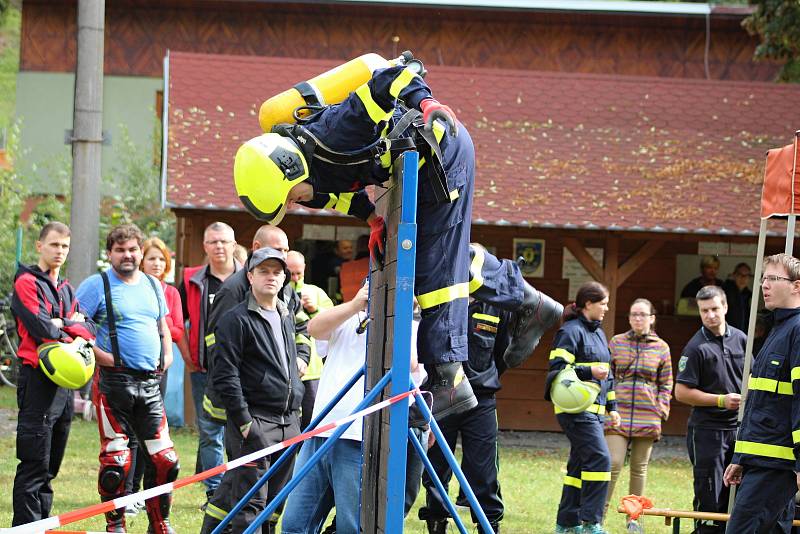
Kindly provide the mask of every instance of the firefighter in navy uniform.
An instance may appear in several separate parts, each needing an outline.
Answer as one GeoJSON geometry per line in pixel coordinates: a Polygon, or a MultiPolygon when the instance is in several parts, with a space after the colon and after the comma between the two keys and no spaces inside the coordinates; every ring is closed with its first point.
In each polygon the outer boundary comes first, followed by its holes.
{"type": "MultiPolygon", "coordinates": [[[[369,184],[381,185],[390,179],[396,148],[419,149],[423,164],[420,169],[415,290],[422,312],[418,341],[419,362],[424,364],[429,376],[421,388],[433,392],[433,411],[437,419],[476,407],[477,402],[460,364],[468,359],[468,294],[500,308],[516,312],[511,342],[504,358],[513,367],[530,355],[542,334],[559,321],[563,307],[525,282],[516,266],[491,272],[482,268],[470,283],[469,239],[476,156],[471,139],[450,108],[437,102],[420,76],[403,65],[375,71],[371,79],[338,104],[326,107],[295,125],[277,125],[271,132],[248,141],[237,152],[234,169],[236,188],[243,205],[257,218],[278,224],[289,205],[313,201],[315,194],[359,191],[369,184]],[[447,123],[451,135],[446,135],[439,118],[447,123]],[[473,291],[482,288],[481,296],[473,291]]],[[[366,218],[371,228],[370,251],[379,264],[382,259],[386,232],[384,220],[373,212],[366,218]]],[[[486,252],[485,266],[500,262],[486,252]]]]}
{"type": "MultiPolygon", "coordinates": [[[[503,517],[504,509],[498,477],[497,422],[495,393],[501,388],[500,376],[506,368],[503,355],[508,345],[510,336],[508,327],[511,317],[510,313],[474,299],[470,299],[469,310],[469,359],[463,367],[478,400],[478,406],[468,411],[450,416],[438,422],[452,452],[460,433],[463,455],[461,467],[482,509],[495,532],[499,532],[499,524],[503,517]]],[[[426,505],[419,510],[419,517],[427,522],[428,532],[435,534],[446,533],[448,513],[441,497],[428,473],[424,471],[422,480],[426,491],[426,505]]],[[[453,475],[437,443],[428,450],[428,457],[445,488],[453,475]]],[[[471,251],[484,249],[479,245],[471,244],[471,251]]],[[[472,521],[477,524],[477,517],[472,512],[472,521]]]]}
{"type": "MultiPolygon", "coordinates": [[[[694,509],[699,511],[725,513],[727,509],[729,492],[725,487],[722,479],[725,468],[731,461],[736,438],[737,410],[739,405],[746,338],[745,333],[725,323],[727,306],[725,294],[719,286],[704,286],[698,293],[696,299],[703,326],[688,342],[679,361],[679,372],[676,378],[675,396],[677,400],[693,406],[688,423],[687,438],[687,448],[693,468],[694,484],[694,509]]],[[[694,533],[701,534],[718,534],[724,532],[724,524],[697,520],[694,533]]]]}
{"type": "Polygon", "coordinates": [[[795,496],[800,482],[798,452],[800,444],[800,260],[785,254],[778,254],[764,258],[764,273],[761,281],[765,305],[774,312],[774,325],[763,346],[753,361],[743,417],[737,438],[732,462],[724,472],[725,485],[738,484],[734,506],[726,531],[731,534],[748,533],[790,533],[795,507],[795,496]]]}
{"type": "Polygon", "coordinates": [[[554,339],[545,387],[546,399],[554,402],[557,419],[570,442],[570,452],[557,517],[555,533],[606,534],[602,526],[606,497],[611,474],[611,459],[604,436],[604,417],[607,413],[613,426],[619,426],[620,417],[617,411],[613,381],[610,365],[611,358],[606,337],[600,325],[608,306],[609,294],[604,286],[596,282],[587,282],[578,289],[575,302],[554,339]],[[584,388],[591,388],[596,394],[586,398],[587,402],[576,408],[567,406],[562,395],[562,381],[575,388],[575,382],[584,388]],[[562,380],[565,370],[572,373],[572,380],[562,380]]]}

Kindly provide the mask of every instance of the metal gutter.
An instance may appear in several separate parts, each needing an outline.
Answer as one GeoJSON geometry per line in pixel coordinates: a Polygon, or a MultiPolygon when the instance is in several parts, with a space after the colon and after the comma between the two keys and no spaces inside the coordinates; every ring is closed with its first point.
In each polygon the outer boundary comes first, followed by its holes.
{"type": "MultiPolygon", "coordinates": [[[[430,8],[463,8],[501,10],[540,11],[583,12],[680,15],[706,16],[721,8],[727,14],[738,13],[738,6],[725,6],[713,7],[709,3],[611,0],[448,0],[316,0],[308,0],[300,3],[317,4],[392,6],[430,8]]],[[[256,0],[262,3],[284,3],[279,0],[256,0]]]]}

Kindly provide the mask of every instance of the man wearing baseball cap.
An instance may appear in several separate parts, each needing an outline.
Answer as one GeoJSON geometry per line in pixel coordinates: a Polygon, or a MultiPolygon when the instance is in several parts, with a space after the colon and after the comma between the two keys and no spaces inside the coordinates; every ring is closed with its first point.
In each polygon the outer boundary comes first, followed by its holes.
{"type": "MultiPolygon", "coordinates": [[[[218,322],[215,333],[215,361],[210,378],[227,413],[226,441],[234,459],[297,436],[299,432],[298,412],[303,394],[303,387],[296,363],[296,355],[294,315],[278,297],[289,280],[288,268],[282,253],[266,246],[254,252],[247,266],[251,290],[245,300],[233,308],[218,322]]],[[[281,454],[276,453],[229,472],[230,493],[219,488],[209,502],[209,510],[218,507],[227,508],[227,502],[238,502],[281,454]]],[[[233,534],[243,532],[289,479],[294,464],[290,461],[285,463],[231,522],[233,534]]],[[[211,531],[206,523],[215,521],[207,512],[202,531],[211,531]]],[[[265,532],[274,532],[274,523],[267,522],[265,532]]]]}

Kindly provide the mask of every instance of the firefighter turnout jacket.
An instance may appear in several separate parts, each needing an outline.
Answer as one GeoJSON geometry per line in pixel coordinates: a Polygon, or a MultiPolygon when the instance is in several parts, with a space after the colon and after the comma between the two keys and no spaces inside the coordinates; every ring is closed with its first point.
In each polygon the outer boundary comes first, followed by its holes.
{"type": "Polygon", "coordinates": [[[739,431],[732,463],[774,469],[800,471],[797,452],[800,445],[800,308],[792,309],[778,309],[774,311],[774,325],[759,353],[754,358],[750,375],[743,419],[739,431]]]}

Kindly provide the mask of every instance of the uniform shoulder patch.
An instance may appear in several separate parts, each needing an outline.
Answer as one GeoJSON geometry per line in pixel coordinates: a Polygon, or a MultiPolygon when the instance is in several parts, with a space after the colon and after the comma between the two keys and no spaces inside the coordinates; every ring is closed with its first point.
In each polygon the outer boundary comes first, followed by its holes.
{"type": "Polygon", "coordinates": [[[683,372],[685,369],[687,364],[688,358],[689,357],[684,355],[680,357],[678,364],[678,368],[679,372],[683,372]]]}

